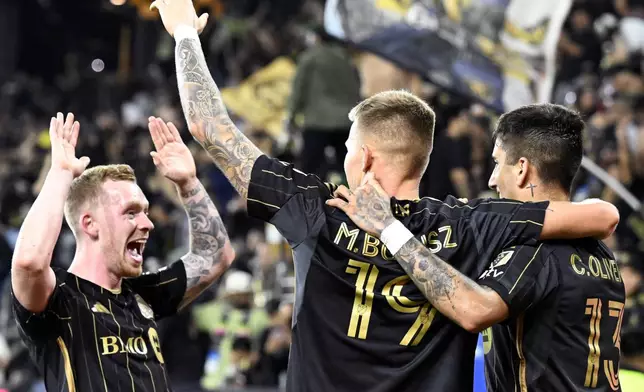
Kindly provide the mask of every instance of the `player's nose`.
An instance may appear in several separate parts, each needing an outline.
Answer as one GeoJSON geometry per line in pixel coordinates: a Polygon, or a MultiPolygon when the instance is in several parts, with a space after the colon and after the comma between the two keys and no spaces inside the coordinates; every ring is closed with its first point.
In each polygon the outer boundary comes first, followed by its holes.
{"type": "Polygon", "coordinates": [[[154,229],[154,225],[152,221],[149,218],[147,214],[142,214],[142,217],[138,225],[141,230],[150,231],[154,229]]]}
{"type": "Polygon", "coordinates": [[[495,175],[491,175],[488,181],[488,186],[491,190],[496,191],[497,185],[496,181],[496,177],[495,175]]]}

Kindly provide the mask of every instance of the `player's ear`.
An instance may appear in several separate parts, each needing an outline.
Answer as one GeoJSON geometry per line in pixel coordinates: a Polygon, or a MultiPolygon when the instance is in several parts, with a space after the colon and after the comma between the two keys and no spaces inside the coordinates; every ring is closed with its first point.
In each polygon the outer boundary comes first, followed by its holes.
{"type": "Polygon", "coordinates": [[[92,215],[88,213],[84,213],[80,219],[80,229],[85,233],[91,238],[94,239],[98,237],[98,228],[96,220],[92,217],[92,215]]]}
{"type": "Polygon", "coordinates": [[[365,173],[369,172],[372,166],[373,162],[373,155],[372,151],[368,145],[364,144],[361,146],[362,156],[362,163],[361,161],[362,166],[361,169],[363,173],[365,173]]]}
{"type": "Polygon", "coordinates": [[[515,172],[516,184],[519,188],[524,188],[527,184],[529,179],[528,177],[528,173],[530,170],[530,163],[527,158],[521,156],[517,162],[514,169],[515,172]]]}

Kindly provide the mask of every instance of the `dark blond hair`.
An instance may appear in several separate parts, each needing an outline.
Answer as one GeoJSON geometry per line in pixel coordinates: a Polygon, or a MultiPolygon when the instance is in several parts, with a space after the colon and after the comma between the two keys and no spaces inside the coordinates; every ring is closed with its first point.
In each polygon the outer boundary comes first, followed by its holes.
{"type": "Polygon", "coordinates": [[[79,215],[81,208],[88,203],[97,204],[102,191],[102,185],[108,181],[125,181],[136,182],[136,178],[133,170],[129,165],[121,164],[114,165],[102,165],[93,167],[85,171],[73,181],[65,204],[65,217],[69,226],[76,236],[79,215]]]}
{"type": "Polygon", "coordinates": [[[379,141],[379,147],[385,152],[390,154],[394,160],[399,160],[405,163],[405,170],[423,173],[427,166],[433,145],[435,121],[435,114],[428,104],[418,97],[404,90],[392,90],[376,94],[364,100],[352,109],[348,116],[351,121],[358,121],[360,132],[367,137],[373,137],[379,141]]]}

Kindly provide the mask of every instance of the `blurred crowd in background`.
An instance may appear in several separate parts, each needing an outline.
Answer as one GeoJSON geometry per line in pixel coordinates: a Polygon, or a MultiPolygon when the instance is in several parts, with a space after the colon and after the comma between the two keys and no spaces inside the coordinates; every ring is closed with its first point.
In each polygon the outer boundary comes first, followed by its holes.
{"type": "MultiPolygon", "coordinates": [[[[172,186],[156,172],[149,153],[153,148],[146,126],[150,114],[178,124],[197,161],[199,175],[219,207],[238,256],[231,270],[190,308],[163,323],[162,344],[169,374],[178,391],[227,390],[236,387],[275,389],[282,384],[288,358],[294,278],[290,251],[274,228],[247,217],[244,204],[206,154],[188,135],[178,99],[174,69],[174,44],[157,19],[146,11],[147,2],[101,1],[93,11],[62,8],[52,17],[53,1],[24,1],[4,10],[20,14],[6,17],[22,22],[16,29],[16,59],[13,71],[0,76],[0,288],[0,384],[12,391],[34,391],[38,378],[19,339],[10,311],[8,281],[12,251],[20,224],[38,192],[48,168],[49,139],[46,132],[50,117],[59,111],[74,112],[82,125],[78,153],[91,157],[91,164],[126,163],[134,168],[140,184],[151,203],[150,216],[155,225],[145,252],[146,269],[154,270],[180,258],[187,250],[188,222],[172,186]],[[95,18],[63,33],[33,27],[42,24],[53,26],[73,16],[84,19],[82,11],[95,18]],[[70,45],[84,29],[90,32],[89,55],[82,45],[70,45]],[[100,23],[116,23],[116,29],[103,28],[100,23]]],[[[280,56],[296,63],[285,120],[278,132],[253,125],[232,113],[237,124],[266,154],[297,162],[297,167],[334,182],[342,182],[344,144],[350,125],[347,114],[367,91],[373,93],[382,87],[361,85],[361,77],[375,59],[328,37],[323,30],[324,0],[195,1],[211,14],[211,22],[201,37],[213,76],[221,88],[235,86],[280,56]]],[[[640,201],[644,200],[644,4],[641,0],[580,0],[572,7],[559,40],[557,74],[552,101],[577,109],[588,123],[585,148],[587,156],[622,184],[640,201]]],[[[448,193],[467,198],[492,196],[486,184],[493,167],[490,135],[497,116],[482,105],[444,91],[421,80],[413,90],[427,100],[437,113],[435,145],[421,194],[443,199],[448,193]]],[[[621,344],[626,366],[640,367],[644,353],[644,328],[637,310],[644,305],[644,218],[600,179],[582,169],[575,185],[574,199],[597,197],[618,204],[623,218],[610,246],[618,253],[629,299],[621,344]]],[[[52,263],[64,268],[73,260],[74,240],[70,230],[64,226],[52,263]]],[[[404,72],[381,74],[382,86],[397,85],[386,78],[404,77],[404,72]]]]}

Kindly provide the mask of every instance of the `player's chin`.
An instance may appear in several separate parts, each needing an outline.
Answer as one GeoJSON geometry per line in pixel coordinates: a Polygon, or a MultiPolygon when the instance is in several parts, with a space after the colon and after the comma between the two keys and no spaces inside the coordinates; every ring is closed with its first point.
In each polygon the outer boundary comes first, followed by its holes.
{"type": "Polygon", "coordinates": [[[140,258],[138,257],[134,258],[126,252],[124,262],[122,266],[122,274],[124,278],[139,277],[142,273],[142,261],[143,263],[142,257],[140,258]]]}
{"type": "Polygon", "coordinates": [[[122,267],[122,272],[123,278],[132,278],[139,277],[142,273],[142,266],[136,266],[128,265],[123,268],[122,267]]]}

